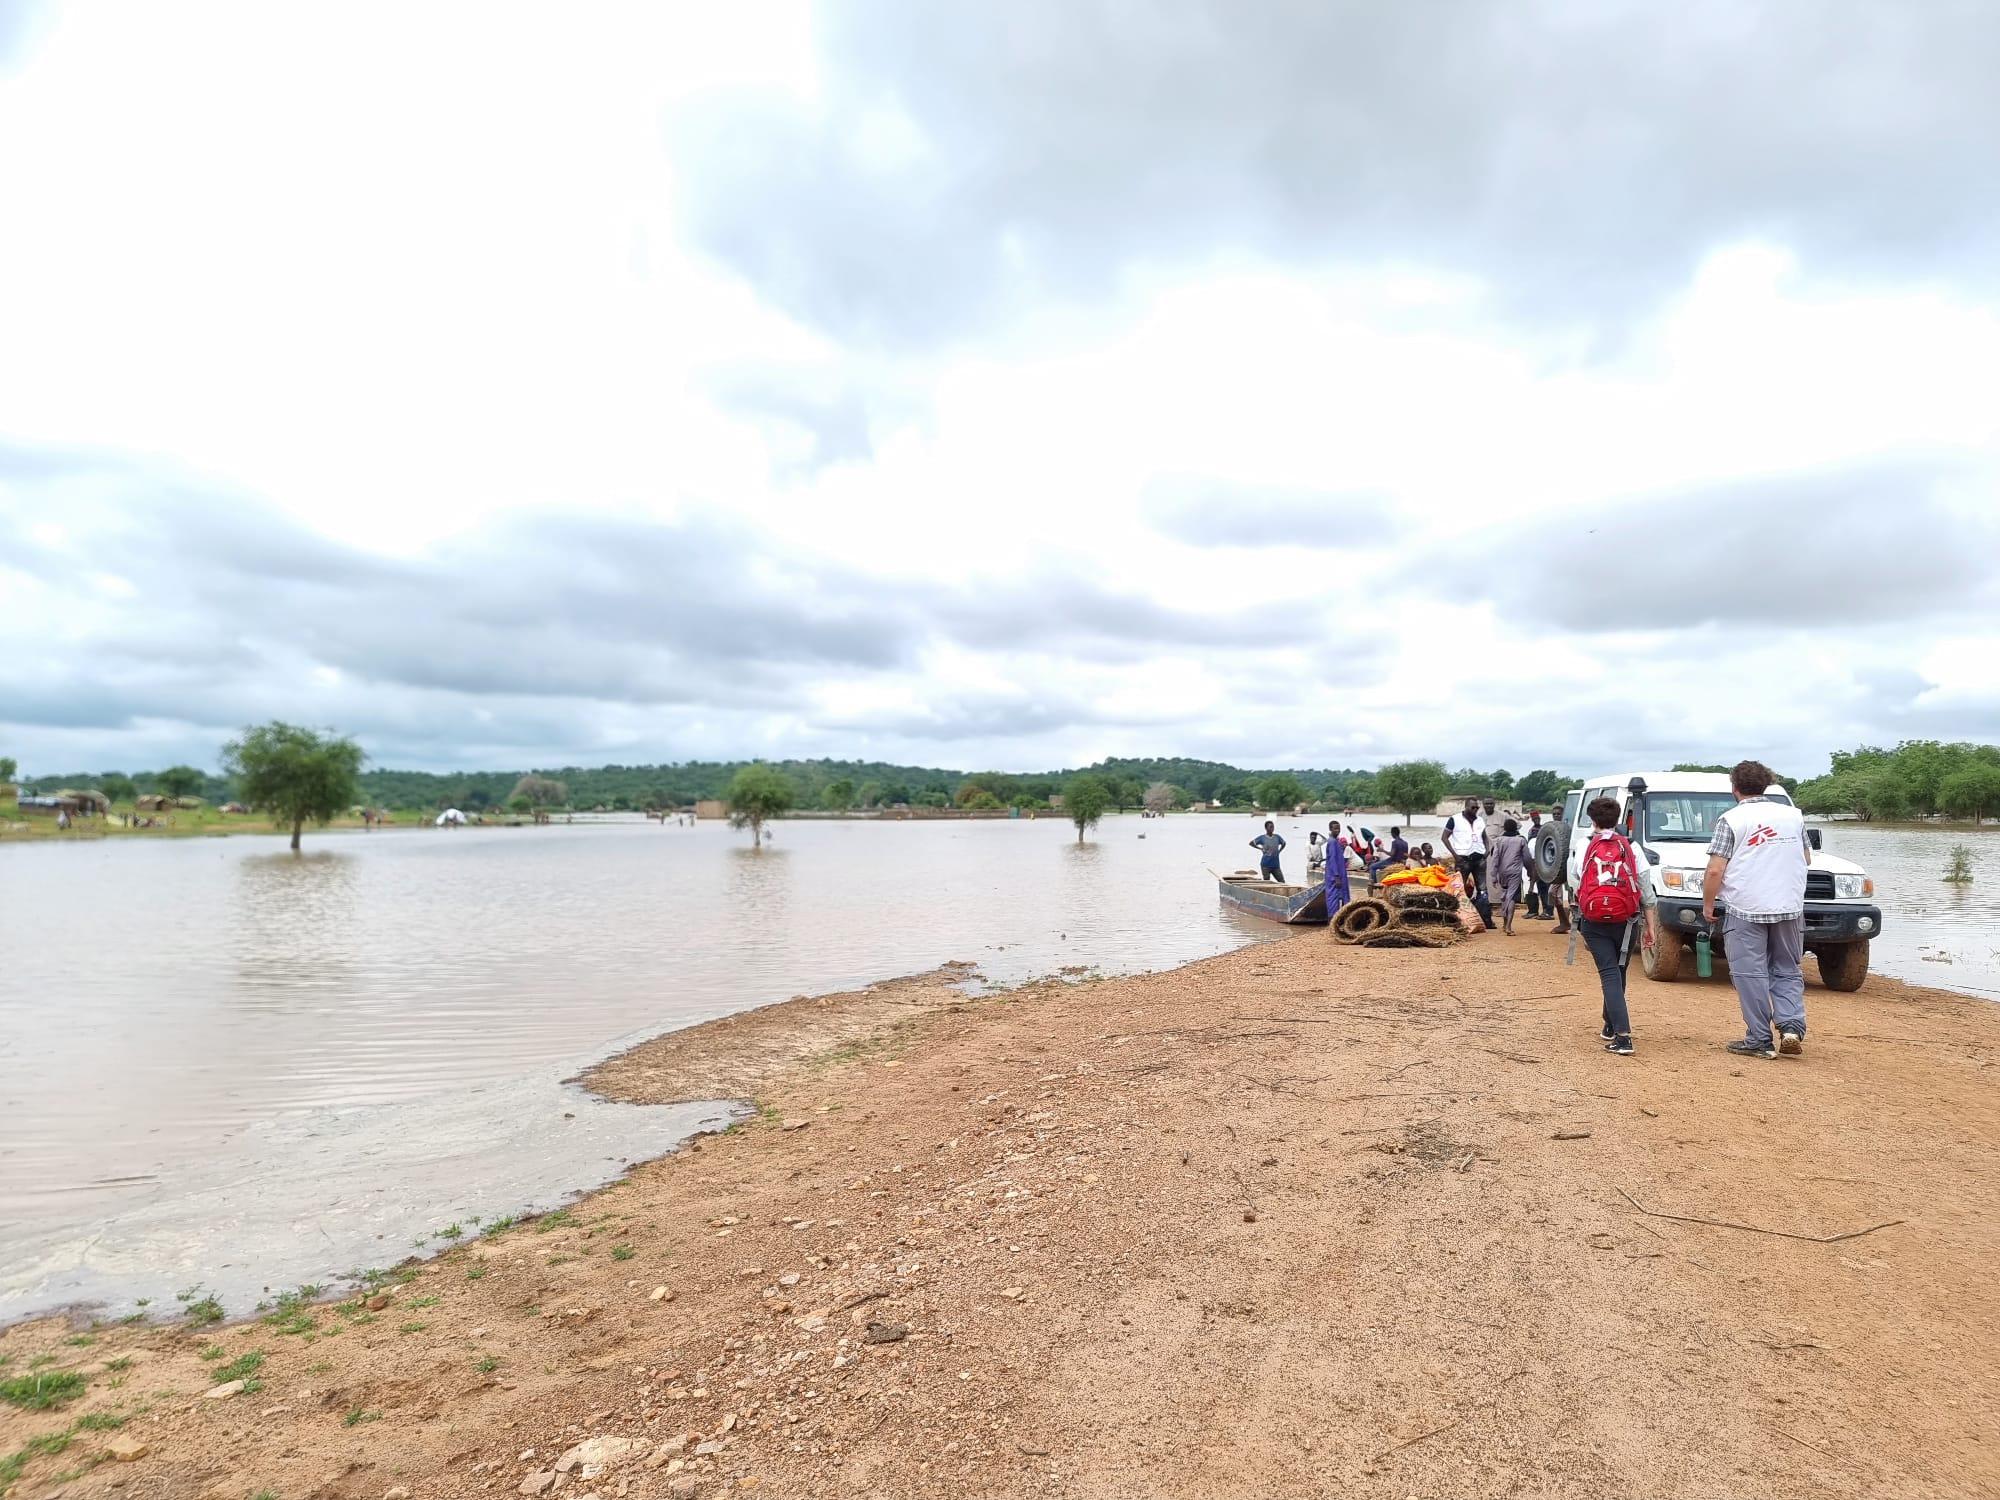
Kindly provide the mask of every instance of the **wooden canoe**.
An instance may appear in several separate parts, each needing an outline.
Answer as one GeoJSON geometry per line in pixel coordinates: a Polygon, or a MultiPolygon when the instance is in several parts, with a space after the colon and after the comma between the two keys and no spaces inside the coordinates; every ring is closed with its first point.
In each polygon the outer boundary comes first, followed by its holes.
{"type": "Polygon", "coordinates": [[[1254,872],[1239,872],[1229,875],[1218,875],[1219,897],[1223,903],[1247,914],[1292,925],[1324,925],[1329,920],[1323,883],[1304,885],[1266,881],[1254,872]]]}

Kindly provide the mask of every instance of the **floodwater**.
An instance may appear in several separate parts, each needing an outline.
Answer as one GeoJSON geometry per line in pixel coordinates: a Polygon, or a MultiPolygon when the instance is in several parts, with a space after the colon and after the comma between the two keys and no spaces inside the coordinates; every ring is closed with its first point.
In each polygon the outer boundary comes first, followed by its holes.
{"type": "MultiPolygon", "coordinates": [[[[1164,968],[1278,933],[1277,927],[1221,909],[1209,872],[1253,865],[1253,819],[1110,817],[1082,847],[1062,821],[782,823],[764,851],[717,823],[685,829],[617,819],[570,825],[311,836],[301,857],[263,838],[30,844],[0,850],[9,949],[0,1012],[0,1321],[84,1300],[120,1314],[147,1297],[157,1311],[198,1281],[240,1312],[267,1292],[440,1247],[440,1228],[556,1204],[733,1115],[728,1102],[662,1108],[609,1104],[562,1080],[637,1040],[736,1010],[969,960],[995,985],[1077,968],[1112,973],[1164,968]]],[[[1830,824],[1825,845],[1871,870],[1886,917],[1874,969],[1910,980],[2000,997],[2000,829],[1971,834],[1830,824]],[[1955,888],[1940,881],[1948,848],[1971,844],[1977,884],[1955,888]]],[[[1289,876],[1304,876],[1306,819],[1285,819],[1289,876]]]]}
{"type": "Polygon", "coordinates": [[[1083,846],[1062,821],[786,822],[761,852],[721,824],[666,828],[637,819],[544,826],[309,835],[301,857],[266,838],[42,843],[0,849],[9,949],[0,1006],[0,1320],[83,1300],[120,1312],[202,1282],[236,1311],[276,1288],[400,1260],[441,1227],[555,1204],[731,1115],[729,1105],[645,1107],[606,1103],[561,1080],[634,1041],[729,1012],[969,960],[990,983],[1012,983],[1075,966],[1112,973],[1164,968],[1274,934],[1271,925],[1221,910],[1207,868],[1254,861],[1245,818],[1107,819],[1083,846]]]}

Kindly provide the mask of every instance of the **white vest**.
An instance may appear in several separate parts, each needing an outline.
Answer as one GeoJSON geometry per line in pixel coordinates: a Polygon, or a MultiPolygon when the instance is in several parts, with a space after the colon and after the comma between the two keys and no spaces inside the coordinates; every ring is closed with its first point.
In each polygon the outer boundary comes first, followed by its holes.
{"type": "Polygon", "coordinates": [[[1487,854],[1486,825],[1483,815],[1475,815],[1469,819],[1462,810],[1452,816],[1451,841],[1455,854],[1460,857],[1487,854]]]}
{"type": "Polygon", "coordinates": [[[1720,895],[1722,906],[1741,916],[1789,916],[1803,913],[1806,872],[1803,815],[1792,805],[1770,801],[1741,802],[1720,816],[1735,833],[1734,848],[1725,869],[1720,895]]]}

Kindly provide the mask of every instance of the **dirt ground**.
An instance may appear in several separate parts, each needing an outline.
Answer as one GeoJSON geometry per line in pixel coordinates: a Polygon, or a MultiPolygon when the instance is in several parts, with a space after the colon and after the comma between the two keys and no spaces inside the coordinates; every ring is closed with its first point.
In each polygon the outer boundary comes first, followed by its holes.
{"type": "Polygon", "coordinates": [[[1770,1061],[1724,1055],[1736,1010],[1726,982],[1634,983],[1636,1057],[1600,1050],[1594,973],[1561,965],[1562,940],[1532,923],[1519,939],[1482,936],[1447,951],[1350,950],[1314,931],[1153,977],[1040,985],[966,1002],[946,973],[730,1018],[648,1043],[592,1074],[592,1085],[634,1100],[744,1092],[765,1106],[761,1118],[645,1166],[562,1214],[507,1229],[390,1279],[376,1298],[293,1307],[237,1327],[103,1329],[43,1322],[0,1335],[1,1380],[84,1370],[85,1393],[48,1411],[0,1406],[0,1465],[14,1454],[15,1493],[266,1500],[719,1495],[1181,1497],[1963,1497],[2000,1495],[1998,1008],[1875,978],[1853,996],[1810,988],[1807,1055],[1770,1061]],[[260,1351],[248,1390],[209,1398],[220,1372],[260,1351]]]}

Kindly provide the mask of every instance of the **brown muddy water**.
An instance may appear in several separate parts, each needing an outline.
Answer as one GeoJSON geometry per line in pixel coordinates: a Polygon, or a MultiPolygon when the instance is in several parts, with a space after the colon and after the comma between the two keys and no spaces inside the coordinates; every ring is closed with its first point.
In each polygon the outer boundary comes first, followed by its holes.
{"type": "MultiPolygon", "coordinates": [[[[393,1262],[445,1243],[438,1231],[560,1202],[733,1115],[729,1102],[653,1108],[601,1102],[562,1080],[639,1039],[752,1006],[969,960],[990,985],[1065,971],[1129,972],[1167,967],[1277,933],[1271,925],[1221,910],[1208,871],[1252,865],[1252,819],[1206,816],[1108,819],[1082,847],[1057,821],[784,823],[763,852],[717,823],[682,829],[618,819],[532,829],[423,830],[313,837],[300,857],[263,838],[27,845],[0,851],[9,950],[0,989],[0,1321],[71,1303],[172,1311],[174,1295],[200,1282],[240,1312],[272,1290],[393,1262]]],[[[1939,880],[1952,832],[1829,826],[1826,846],[1871,869],[1886,916],[1875,969],[1918,982],[2000,996],[2000,830],[1970,837],[1978,884],[1952,888],[1939,880]]],[[[1284,819],[1290,876],[1304,876],[1306,830],[1325,820],[1284,819]]]]}

